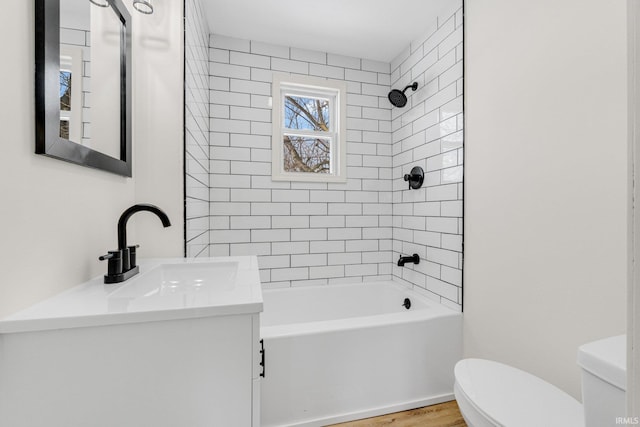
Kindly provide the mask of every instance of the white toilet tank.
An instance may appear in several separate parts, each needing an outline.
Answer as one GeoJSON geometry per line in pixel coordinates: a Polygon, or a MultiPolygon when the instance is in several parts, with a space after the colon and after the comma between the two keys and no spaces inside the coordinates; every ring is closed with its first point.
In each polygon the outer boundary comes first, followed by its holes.
{"type": "Polygon", "coordinates": [[[626,366],[626,335],[620,335],[596,341],[582,345],[578,350],[578,363],[582,370],[582,393],[586,427],[603,427],[614,426],[623,424],[622,420],[625,416],[626,366]]]}

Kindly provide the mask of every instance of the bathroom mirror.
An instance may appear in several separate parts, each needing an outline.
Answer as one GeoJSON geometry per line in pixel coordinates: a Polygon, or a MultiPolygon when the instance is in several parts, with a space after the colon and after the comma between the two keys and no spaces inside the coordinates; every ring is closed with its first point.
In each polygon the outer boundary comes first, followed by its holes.
{"type": "Polygon", "coordinates": [[[131,21],[129,13],[121,0],[36,0],[35,22],[36,36],[36,153],[89,167],[100,169],[128,177],[132,176],[131,105],[131,21]]]}

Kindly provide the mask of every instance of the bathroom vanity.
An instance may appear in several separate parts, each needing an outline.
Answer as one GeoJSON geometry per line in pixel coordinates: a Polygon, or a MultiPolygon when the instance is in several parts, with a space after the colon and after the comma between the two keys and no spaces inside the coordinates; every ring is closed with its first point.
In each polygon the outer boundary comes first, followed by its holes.
{"type": "Polygon", "coordinates": [[[139,275],[121,284],[105,285],[101,276],[0,321],[0,425],[16,427],[52,427],[93,426],[98,427],[259,426],[259,381],[260,371],[259,313],[263,306],[256,256],[188,260],[178,259],[141,261],[139,275]]]}

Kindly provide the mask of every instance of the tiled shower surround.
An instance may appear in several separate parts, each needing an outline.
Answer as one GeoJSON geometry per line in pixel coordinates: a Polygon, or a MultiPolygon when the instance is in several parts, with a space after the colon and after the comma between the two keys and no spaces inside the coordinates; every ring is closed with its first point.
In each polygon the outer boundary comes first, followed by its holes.
{"type": "Polygon", "coordinates": [[[209,256],[209,180],[210,176],[209,141],[209,119],[210,113],[209,90],[209,68],[208,47],[209,31],[200,0],[185,0],[185,171],[186,199],[186,253],[187,257],[209,256]]]}
{"type": "Polygon", "coordinates": [[[392,108],[393,218],[393,255],[418,253],[424,262],[408,268],[394,265],[393,275],[440,296],[443,303],[461,303],[462,299],[463,167],[463,47],[462,8],[457,8],[435,20],[423,39],[414,42],[391,63],[392,88],[401,88],[418,81],[419,89],[408,97],[410,102],[402,109],[392,108]],[[408,191],[408,184],[401,178],[415,165],[421,166],[425,172],[424,189],[408,191]]]}
{"type": "MultiPolygon", "coordinates": [[[[265,288],[391,279],[414,285],[427,295],[457,309],[461,308],[462,220],[462,24],[461,1],[447,11],[425,22],[426,35],[408,46],[391,64],[216,35],[214,28],[209,40],[210,136],[210,191],[209,254],[213,256],[258,254],[262,279],[265,288]],[[316,76],[347,81],[347,145],[348,181],[344,184],[271,181],[271,81],[274,72],[316,76]],[[401,89],[414,81],[420,83],[417,92],[406,91],[410,102],[402,110],[392,106],[386,97],[391,88],[401,89]],[[425,185],[419,190],[409,190],[402,177],[415,165],[423,166],[426,173],[425,185]],[[397,259],[401,255],[419,253],[421,264],[396,267],[397,259]]],[[[187,253],[206,253],[200,240],[195,249],[187,253]]],[[[187,183],[187,196],[194,185],[187,183]]],[[[194,195],[202,190],[196,184],[194,195]]]]}

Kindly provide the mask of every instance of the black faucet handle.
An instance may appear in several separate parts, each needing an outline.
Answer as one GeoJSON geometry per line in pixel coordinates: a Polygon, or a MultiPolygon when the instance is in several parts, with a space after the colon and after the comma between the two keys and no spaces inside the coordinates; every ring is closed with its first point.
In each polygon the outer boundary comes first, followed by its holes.
{"type": "Polygon", "coordinates": [[[405,174],[404,177],[404,181],[409,183],[409,187],[407,188],[411,189],[411,185],[412,177],[410,174],[405,174]]]}
{"type": "Polygon", "coordinates": [[[137,266],[136,262],[137,263],[136,249],[139,248],[139,245],[133,245],[127,247],[129,254],[129,268],[131,269],[137,266]]]}
{"type": "Polygon", "coordinates": [[[121,274],[123,269],[122,254],[123,254],[121,250],[116,250],[114,251],[110,251],[105,255],[100,256],[98,259],[101,261],[108,260],[107,275],[111,276],[114,275],[121,274]]]}

